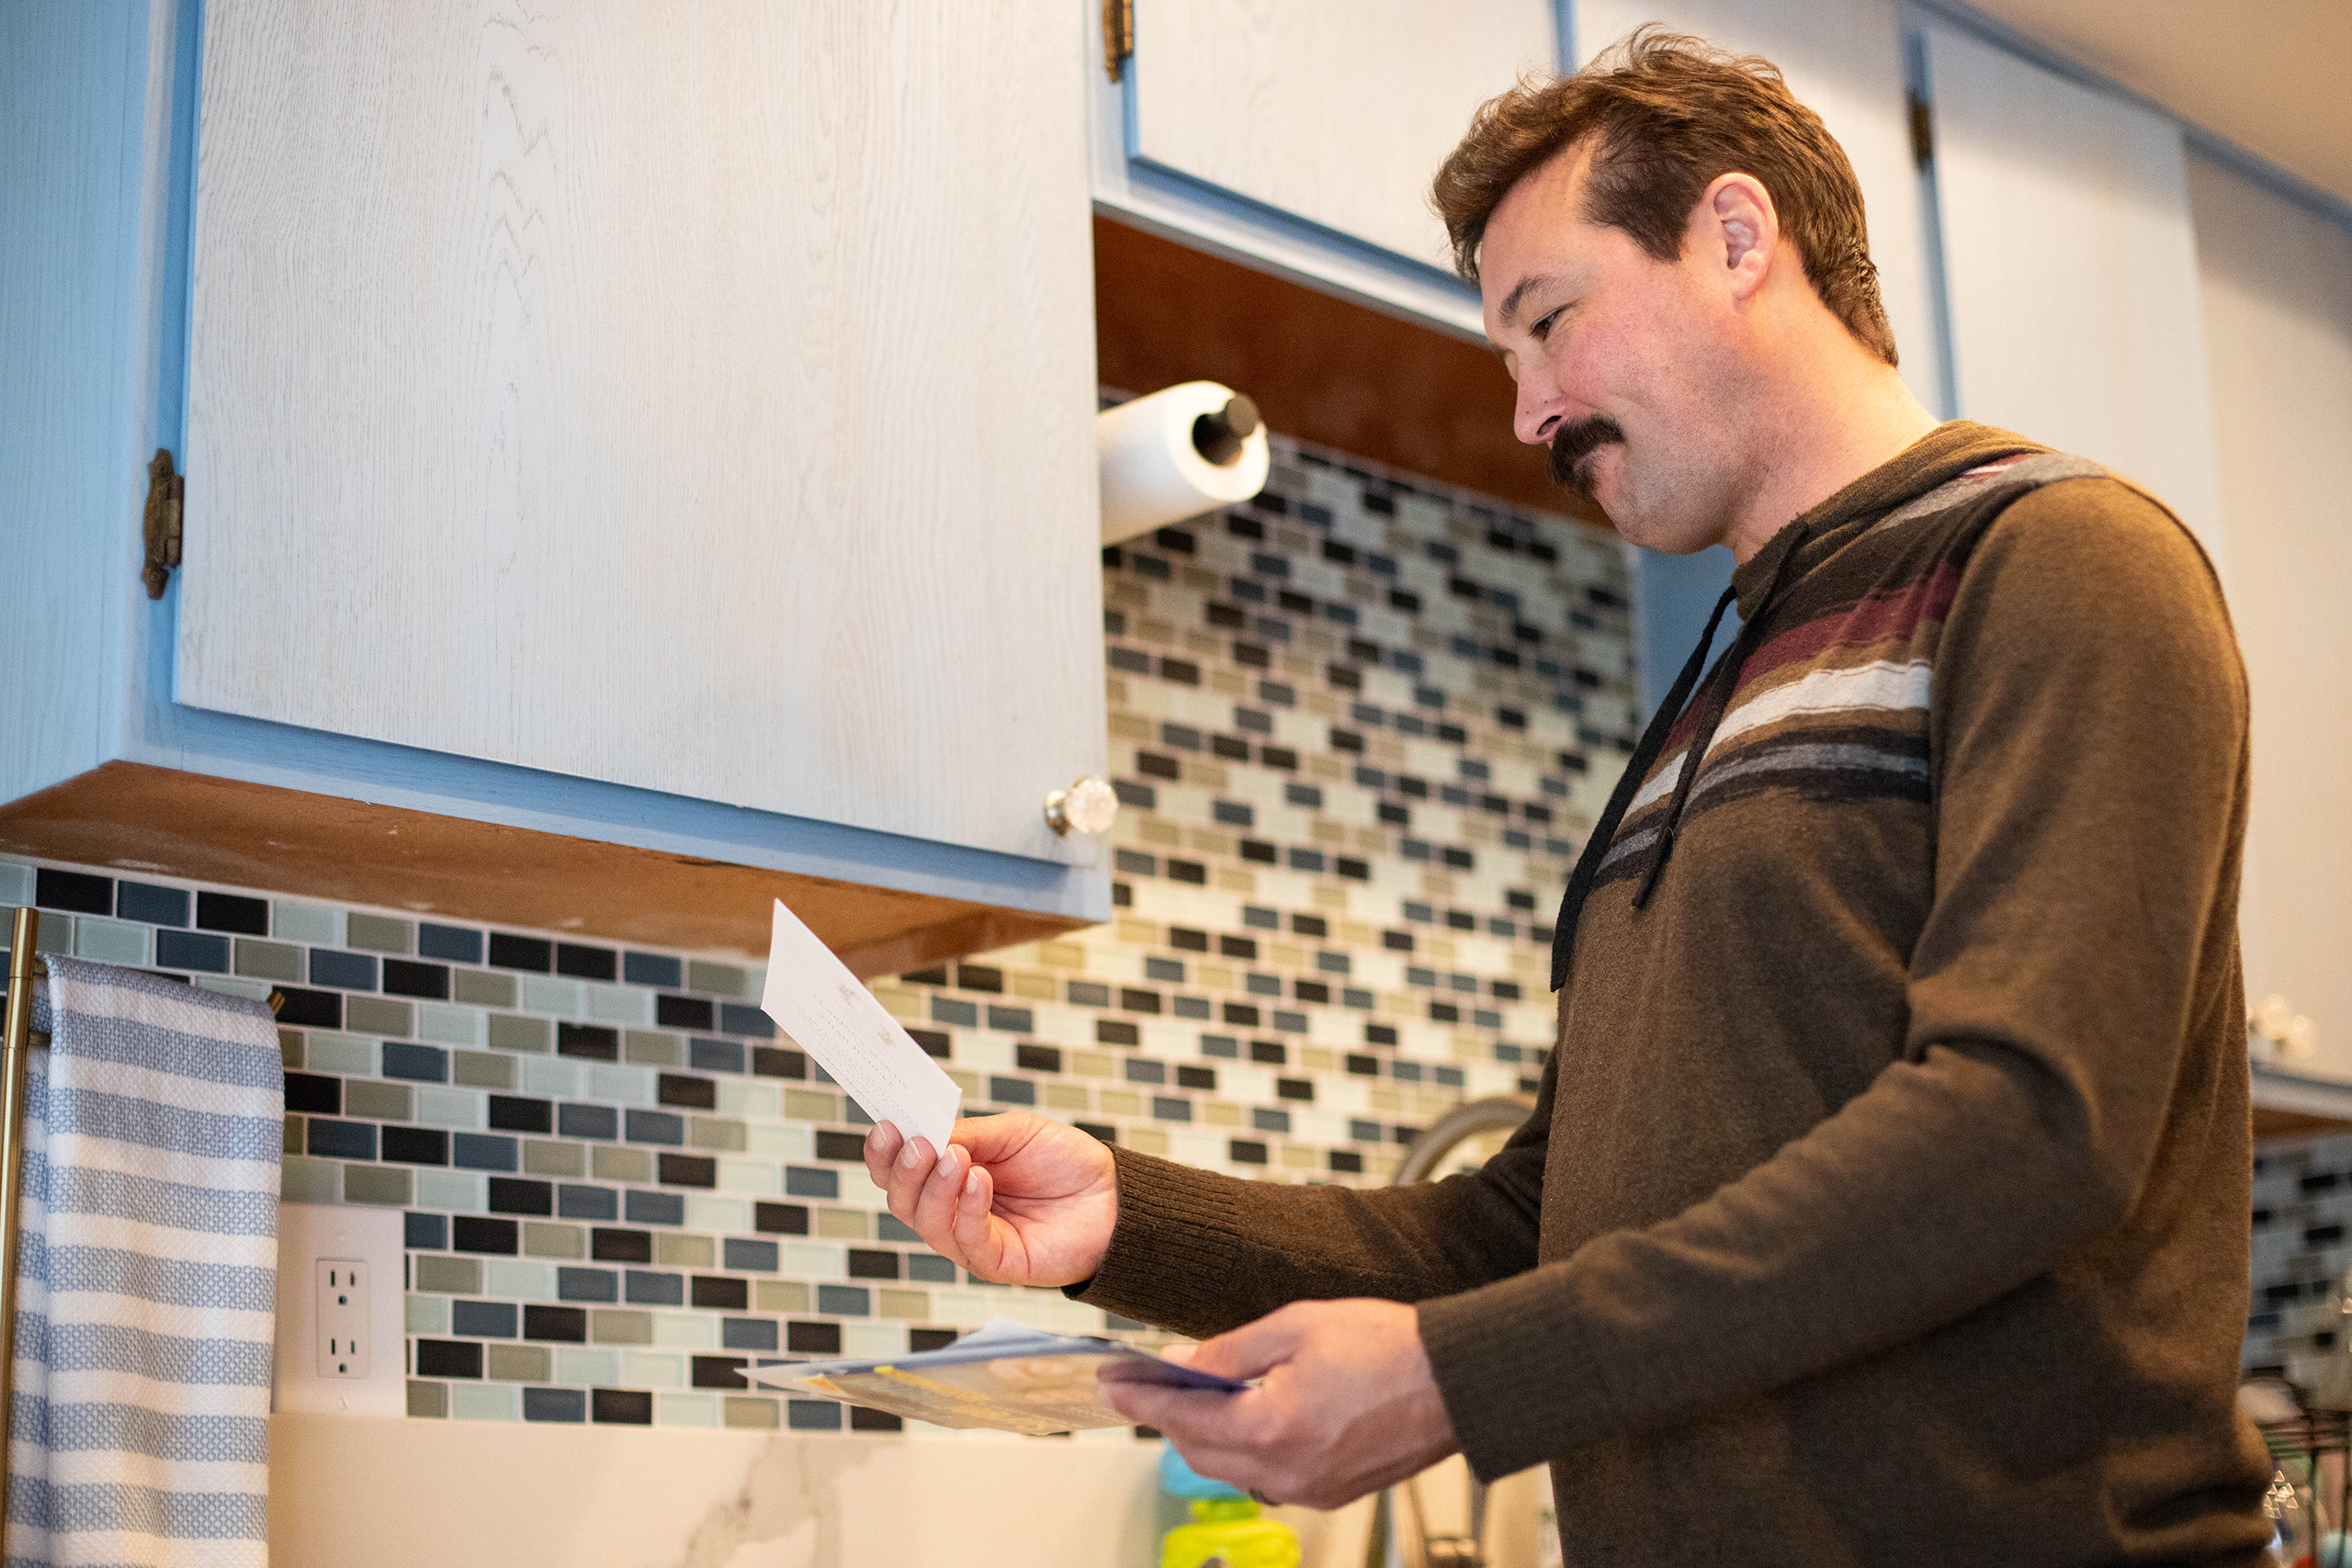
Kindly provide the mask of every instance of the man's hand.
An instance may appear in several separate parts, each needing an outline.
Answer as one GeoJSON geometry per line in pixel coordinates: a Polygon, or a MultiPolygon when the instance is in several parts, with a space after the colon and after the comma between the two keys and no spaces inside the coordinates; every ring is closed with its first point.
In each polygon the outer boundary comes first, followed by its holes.
{"type": "Polygon", "coordinates": [[[1036,1286],[1066,1285],[1086,1280],[1098,1270],[1118,1215],[1115,1168],[1106,1147],[1085,1133],[1025,1113],[1004,1113],[957,1122],[944,1156],[924,1138],[907,1139],[888,1122],[878,1123],[865,1140],[865,1159],[873,1180],[888,1193],[889,1210],[935,1250],[988,1281],[1036,1286]]]}
{"type": "Polygon", "coordinates": [[[1190,1366],[1234,1379],[1263,1378],[1256,1387],[1233,1394],[1125,1382],[1102,1383],[1102,1397],[1124,1416],[1163,1431],[1195,1471],[1283,1502],[1329,1509],[1414,1474],[1456,1450],[1455,1437],[1424,1352],[1413,1307],[1378,1299],[1294,1303],[1250,1324],[1192,1348],[1190,1366]]]}

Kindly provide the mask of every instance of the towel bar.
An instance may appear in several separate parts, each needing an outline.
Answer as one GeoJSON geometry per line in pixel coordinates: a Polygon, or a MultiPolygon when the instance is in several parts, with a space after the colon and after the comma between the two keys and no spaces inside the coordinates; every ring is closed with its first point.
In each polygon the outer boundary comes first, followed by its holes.
{"type": "Polygon", "coordinates": [[[4,1540],[8,1516],[9,1470],[6,1433],[12,1431],[23,1128],[27,1093],[27,1064],[32,1045],[33,980],[46,976],[47,968],[36,953],[40,919],[36,908],[21,908],[14,910],[4,1026],[0,1024],[0,1540],[4,1540]]]}
{"type": "MultiPolygon", "coordinates": [[[[33,980],[48,977],[48,967],[36,953],[40,919],[37,908],[14,908],[5,1011],[0,1013],[0,1552],[4,1552],[9,1501],[9,1439],[12,1429],[22,1175],[22,1150],[29,1052],[47,1038],[33,1032],[33,980]]],[[[275,1015],[287,1000],[282,991],[271,990],[266,1004],[275,1015]]]]}

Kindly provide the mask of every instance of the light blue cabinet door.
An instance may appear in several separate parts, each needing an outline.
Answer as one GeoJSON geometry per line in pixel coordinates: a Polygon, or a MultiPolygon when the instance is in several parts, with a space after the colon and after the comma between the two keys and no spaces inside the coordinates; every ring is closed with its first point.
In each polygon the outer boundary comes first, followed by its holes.
{"type": "Polygon", "coordinates": [[[1970,35],[1936,24],[1926,36],[1936,128],[1936,174],[1944,240],[1958,412],[2110,466],[2150,487],[2178,513],[2218,560],[2223,555],[2184,138],[2179,125],[2141,106],[2065,79],[1970,35]]]}
{"type": "Polygon", "coordinates": [[[2222,166],[2192,154],[2188,168],[2230,599],[2250,686],[2254,773],[2241,929],[2250,1003],[2278,996],[2313,1025],[2308,1054],[2284,1055],[2279,1066],[2352,1081],[2352,967],[2344,963],[2345,937],[2352,923],[2352,227],[2294,203],[2222,166]]]}
{"type": "Polygon", "coordinates": [[[1433,269],[1450,269],[1445,231],[1426,201],[1431,175],[1464,133],[1477,106],[1530,72],[1550,72],[1558,61],[1555,15],[1548,0],[1478,0],[1443,5],[1308,0],[1270,6],[1236,0],[1188,3],[1139,4],[1127,150],[1131,159],[1277,210],[1433,269]]]}
{"type": "MultiPolygon", "coordinates": [[[[1093,556],[1090,300],[1076,22],[1050,5],[997,7],[976,19],[1028,18],[944,62],[944,81],[990,50],[1035,49],[1051,101],[994,107],[1014,116],[998,135],[1062,150],[989,188],[999,203],[1038,220],[1001,249],[923,243],[892,197],[905,188],[859,159],[897,159],[935,181],[971,149],[950,135],[895,138],[819,170],[824,178],[791,200],[729,164],[733,196],[820,223],[809,275],[856,275],[811,299],[776,285],[770,313],[830,311],[845,322],[868,305],[902,328],[862,366],[840,350],[773,386],[773,407],[732,410],[737,433],[763,413],[823,445],[796,460],[754,428],[731,467],[682,481],[657,514],[608,515],[592,548],[411,513],[480,574],[537,572],[542,604],[570,594],[596,614],[548,638],[516,638],[520,616],[458,622],[458,604],[344,570],[376,549],[394,574],[414,569],[330,510],[273,524],[275,553],[206,557],[217,591],[211,625],[280,699],[329,668],[424,730],[295,705],[182,701],[175,666],[184,646],[203,637],[184,570],[151,603],[139,582],[144,464],[159,446],[196,468],[193,552],[224,498],[284,504],[256,467],[301,461],[309,500],[380,491],[409,468],[423,424],[357,431],[342,456],[266,449],[240,421],[322,418],[287,393],[349,371],[284,340],[285,307],[322,287],[315,270],[288,267],[312,241],[302,227],[354,234],[355,209],[383,220],[369,232],[392,249],[423,242],[390,220],[385,191],[322,194],[249,231],[243,311],[216,313],[219,332],[287,378],[204,384],[225,396],[202,460],[188,463],[190,237],[203,51],[243,14],[277,50],[260,62],[264,80],[308,35],[284,31],[303,8],[188,0],[28,0],[0,8],[0,96],[18,133],[0,141],[0,546],[19,567],[18,605],[0,619],[0,849],[221,876],[222,855],[245,857],[232,879],[300,890],[338,866],[280,867],[266,844],[274,798],[355,821],[407,814],[883,890],[883,934],[945,921],[988,927],[990,909],[1086,920],[1110,909],[1106,859],[1091,844],[1062,845],[1043,827],[1045,794],[1102,756],[1099,571],[1093,556]],[[971,359],[972,331],[926,288],[948,274],[1025,316],[995,370],[1020,384],[1001,393],[971,359]],[[294,793],[264,796],[232,843],[171,807],[175,779],[294,793]],[[431,731],[452,716],[507,713],[581,748],[571,757],[507,750],[431,731]],[[795,517],[830,519],[839,546],[778,588],[758,536],[791,536],[795,517]],[[704,626],[679,610],[674,591],[686,560],[714,603],[763,570],[773,601],[704,626]],[[989,439],[1015,424],[1057,475],[1052,496],[991,465],[1019,468],[1020,453],[989,439]],[[730,738],[797,751],[728,758],[732,783],[708,762],[730,738]],[[731,535],[694,532],[729,495],[763,494],[726,520],[731,535]],[[126,778],[148,780],[137,818],[109,816],[126,778]],[[1078,276],[1069,315],[1044,309],[1078,276]],[[897,468],[840,456],[917,455],[897,468]],[[503,639],[514,655],[503,668],[481,650],[503,639]]],[[[591,454],[637,438],[655,457],[692,444],[674,409],[645,408],[611,389],[558,387],[615,417],[564,437],[591,454]]],[[[342,346],[380,371],[396,400],[404,370],[446,353],[452,329],[376,297],[371,342],[342,346]]],[[[798,64],[845,95],[875,56],[865,7],[795,8],[820,31],[798,64]]],[[[473,345],[526,367],[578,338],[541,332],[531,313],[483,326],[473,345]]],[[[528,201],[472,231],[482,265],[543,245],[546,213],[528,201]]],[[[610,183],[633,100],[568,139],[571,171],[610,183]]],[[[718,356],[755,329],[732,318],[671,322],[650,354],[718,356]]],[[[442,128],[454,142],[496,141],[497,71],[464,74],[470,109],[442,128]]],[[[619,239],[641,254],[683,249],[714,267],[729,225],[698,240],[639,222],[619,239]]],[[[413,73],[340,86],[356,105],[446,104],[413,73]]],[[[656,39],[642,76],[605,62],[609,96],[682,68],[656,39]]],[[[508,305],[557,286],[553,255],[534,273],[507,268],[508,305]]],[[[470,455],[523,473],[514,442],[483,439],[470,455]]],[[[554,144],[527,131],[503,145],[526,167],[554,144]]],[[[371,12],[389,28],[422,26],[425,7],[371,12]]],[[[506,189],[495,171],[470,166],[469,192],[506,189]]],[[[496,862],[446,869],[491,884],[496,862]]],[[[605,915],[632,907],[626,886],[601,899],[605,915]]],[[[725,111],[690,96],[676,117],[725,111]]]]}
{"type": "Polygon", "coordinates": [[[990,0],[911,16],[883,6],[703,0],[511,7],[481,0],[354,6],[333,0],[207,0],[192,258],[187,553],[175,694],[218,712],[999,852],[1057,856],[1039,807],[1046,793],[1103,765],[1091,268],[1076,14],[1059,0],[990,0]]]}
{"type": "Polygon", "coordinates": [[[1429,183],[1479,106],[1528,71],[1549,73],[1559,65],[1559,6],[1553,1],[1308,0],[1268,6],[1241,0],[1137,0],[1133,52],[1115,85],[1095,73],[1091,118],[1095,198],[1105,209],[1269,269],[1476,340],[1480,333],[1476,295],[1453,277],[1442,228],[1428,206],[1429,183]]]}

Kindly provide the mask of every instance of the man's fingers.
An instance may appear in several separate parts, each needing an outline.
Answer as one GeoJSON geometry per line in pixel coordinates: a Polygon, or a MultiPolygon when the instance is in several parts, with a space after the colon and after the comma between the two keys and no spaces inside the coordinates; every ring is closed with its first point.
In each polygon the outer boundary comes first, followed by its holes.
{"type": "Polygon", "coordinates": [[[890,1213],[916,1230],[927,1243],[955,1262],[964,1262],[952,1239],[957,1192],[970,1158],[961,1148],[952,1148],[944,1157],[938,1156],[926,1137],[906,1138],[886,1122],[868,1135],[864,1154],[871,1176],[885,1190],[890,1213]]]}
{"type": "Polygon", "coordinates": [[[1103,1385],[1102,1397],[1125,1418],[1160,1429],[1199,1473],[1311,1506],[1327,1509],[1424,1468],[1455,1449],[1454,1438],[1420,1346],[1415,1309],[1400,1303],[1364,1300],[1294,1303],[1258,1322],[1200,1344],[1189,1363],[1193,1369],[1261,1380],[1234,1394],[1141,1384],[1103,1385]]]}
{"type": "Polygon", "coordinates": [[[891,1122],[886,1121],[876,1124],[865,1137],[863,1155],[871,1179],[887,1192],[891,1185],[891,1169],[906,1141],[891,1122]]]}
{"type": "Polygon", "coordinates": [[[1182,1443],[1200,1443],[1231,1446],[1234,1401],[1246,1396],[1206,1390],[1188,1390],[1145,1382],[1106,1382],[1098,1384],[1103,1402],[1134,1423],[1154,1427],[1182,1443]]]}
{"type": "Polygon", "coordinates": [[[910,1224],[914,1224],[922,1190],[932,1171],[937,1153],[926,1138],[899,1136],[893,1128],[894,1157],[880,1160],[878,1147],[870,1137],[866,1157],[870,1175],[884,1190],[891,1213],[910,1224]]]}
{"type": "MultiPolygon", "coordinates": [[[[961,1178],[954,1191],[953,1233],[956,1245],[966,1260],[965,1267],[987,1278],[997,1278],[1001,1248],[992,1235],[990,1211],[994,1189],[989,1171],[976,1165],[963,1168],[961,1178]]],[[[943,1184],[935,1178],[933,1186],[943,1184]]]]}
{"type": "Polygon", "coordinates": [[[1308,1330],[1308,1314],[1288,1307],[1198,1344],[1186,1364],[1196,1370],[1238,1380],[1260,1378],[1275,1366],[1290,1359],[1308,1330]]]}
{"type": "Polygon", "coordinates": [[[921,1137],[908,1138],[886,1122],[868,1134],[863,1152],[870,1178],[888,1197],[893,1213],[910,1223],[915,1199],[937,1153],[928,1140],[921,1137]]]}
{"type": "Polygon", "coordinates": [[[1015,1112],[992,1116],[966,1118],[956,1122],[950,1133],[950,1144],[968,1149],[976,1164],[989,1166],[1015,1153],[1036,1134],[1035,1117],[1015,1112]]]}
{"type": "Polygon", "coordinates": [[[1250,1406],[1236,1404],[1252,1397],[1141,1383],[1102,1383],[1102,1399],[1129,1421],[1155,1428],[1170,1438],[1198,1474],[1244,1487],[1288,1484],[1293,1477],[1275,1478],[1281,1457],[1244,1433],[1251,1418],[1250,1406]]]}
{"type": "Polygon", "coordinates": [[[926,1165],[909,1213],[900,1215],[933,1249],[969,1268],[956,1239],[956,1212],[964,1179],[971,1168],[969,1156],[964,1149],[953,1145],[943,1155],[926,1165]]]}

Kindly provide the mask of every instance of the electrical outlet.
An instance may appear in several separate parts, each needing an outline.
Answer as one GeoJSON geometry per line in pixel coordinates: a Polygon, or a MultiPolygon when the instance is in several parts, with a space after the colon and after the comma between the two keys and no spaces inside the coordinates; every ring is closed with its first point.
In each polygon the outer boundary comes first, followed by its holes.
{"type": "Polygon", "coordinates": [[[349,1258],[320,1258],[314,1264],[316,1304],[314,1321],[319,1375],[325,1379],[366,1381],[369,1375],[369,1358],[373,1341],[368,1289],[368,1266],[365,1260],[349,1258]]]}
{"type": "Polygon", "coordinates": [[[404,1225],[401,1209],[368,1205],[321,1205],[291,1201],[279,1207],[276,1348],[272,1408],[278,1412],[401,1416],[406,1410],[404,1225]]]}

